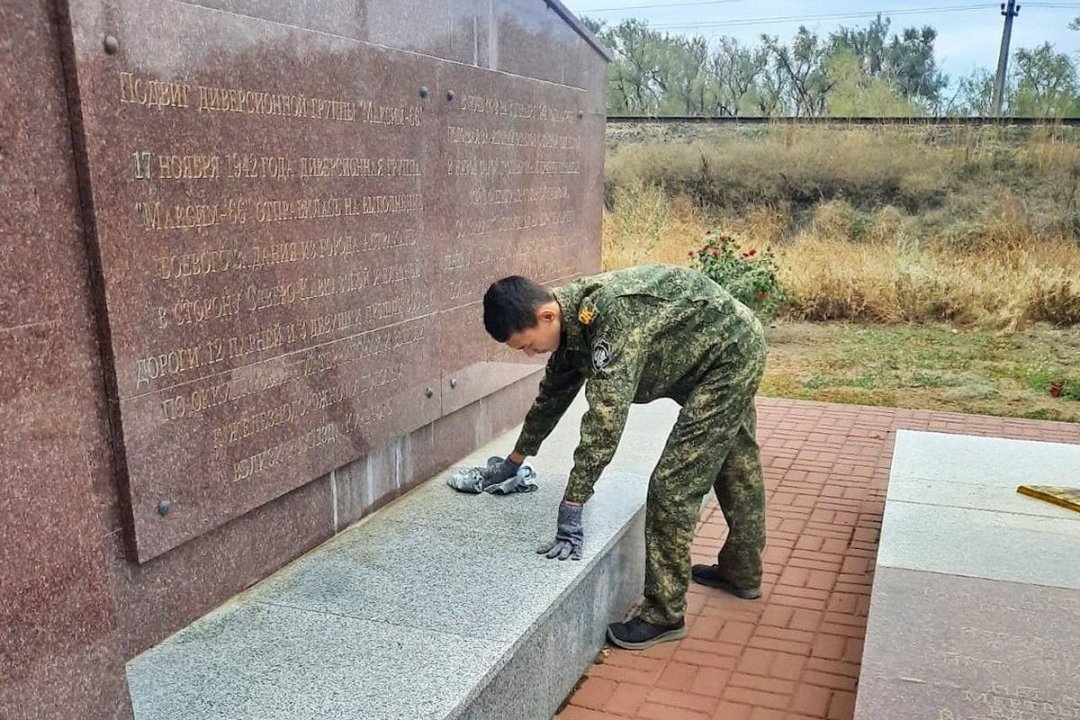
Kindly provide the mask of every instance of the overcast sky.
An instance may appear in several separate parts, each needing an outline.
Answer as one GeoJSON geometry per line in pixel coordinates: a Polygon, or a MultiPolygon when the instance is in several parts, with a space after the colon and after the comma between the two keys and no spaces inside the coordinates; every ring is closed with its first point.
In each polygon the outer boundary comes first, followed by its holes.
{"type": "MultiPolygon", "coordinates": [[[[763,32],[790,40],[801,23],[824,36],[841,26],[865,27],[877,11],[892,18],[891,32],[910,26],[932,25],[939,31],[936,46],[939,67],[954,77],[966,75],[979,66],[992,69],[996,67],[1004,19],[1000,10],[1000,3],[981,0],[834,0],[829,3],[813,3],[802,0],[657,0],[562,0],[575,13],[616,24],[623,19],[634,17],[646,20],[652,28],[668,32],[707,36],[729,35],[754,45],[763,32]]],[[[1080,0],[1020,0],[1021,10],[1014,23],[1011,48],[1032,47],[1047,41],[1080,61],[1080,33],[1067,29],[1070,20],[1080,15],[1080,0]]]]}

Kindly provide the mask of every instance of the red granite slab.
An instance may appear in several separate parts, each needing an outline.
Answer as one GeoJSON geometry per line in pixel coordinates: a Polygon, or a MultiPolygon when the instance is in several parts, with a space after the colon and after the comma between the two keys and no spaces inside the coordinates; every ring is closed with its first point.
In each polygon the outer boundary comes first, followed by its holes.
{"type": "Polygon", "coordinates": [[[1021,717],[1036,720],[1071,716],[1080,713],[1080,629],[1075,621],[1080,615],[1080,594],[1073,590],[885,567],[876,572],[855,717],[860,719],[943,718],[1021,717]]]}
{"type": "Polygon", "coordinates": [[[61,54],[62,39],[51,2],[24,2],[0,8],[0,49],[5,57],[0,79],[0,233],[4,255],[0,267],[0,718],[7,720],[123,720],[132,717],[117,636],[118,620],[110,593],[101,509],[94,499],[109,461],[94,322],[61,54]]]}
{"type": "MultiPolygon", "coordinates": [[[[287,22],[322,28],[306,10],[273,5],[264,20],[250,3],[105,2],[76,1],[71,8],[77,78],[108,327],[136,547],[143,562],[535,371],[535,366],[485,338],[476,305],[488,282],[517,271],[552,283],[599,267],[595,238],[600,214],[603,141],[602,98],[593,90],[499,73],[364,42],[401,15],[422,17],[414,3],[361,12],[361,30],[343,21],[341,4],[323,3],[343,24],[341,34],[304,30],[287,22]]],[[[452,39],[461,28],[478,61],[483,12],[468,3],[452,11],[448,30],[429,18],[408,32],[422,36],[426,22],[452,39]]]]}

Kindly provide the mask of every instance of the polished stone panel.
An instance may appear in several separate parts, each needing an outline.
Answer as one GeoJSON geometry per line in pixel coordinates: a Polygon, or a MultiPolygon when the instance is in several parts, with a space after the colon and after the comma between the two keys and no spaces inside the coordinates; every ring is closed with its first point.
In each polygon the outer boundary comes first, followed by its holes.
{"type": "Polygon", "coordinates": [[[536,367],[485,337],[476,303],[489,281],[516,271],[553,284],[599,267],[595,236],[599,228],[603,141],[602,98],[579,84],[556,84],[439,60],[443,58],[481,64],[493,10],[475,2],[447,5],[445,16],[430,16],[415,2],[357,7],[322,1],[323,16],[307,8],[234,2],[190,3],[74,0],[71,8],[76,65],[109,330],[139,559],[145,561],[533,372],[536,367]],[[412,49],[408,37],[444,38],[431,57],[388,47],[412,49]],[[104,36],[116,38],[116,53],[105,52],[104,36]],[[342,31],[325,32],[329,20],[342,31]]]}
{"type": "Polygon", "coordinates": [[[521,274],[547,285],[558,285],[580,274],[600,270],[593,243],[580,242],[598,227],[602,202],[603,122],[595,117],[595,99],[583,88],[446,66],[439,73],[439,98],[454,97],[438,111],[444,134],[433,202],[450,222],[431,222],[430,229],[439,251],[440,354],[444,380],[444,413],[453,411],[530,372],[538,363],[495,343],[483,330],[481,298],[491,282],[507,275],[521,274]]]}
{"type": "Polygon", "coordinates": [[[855,716],[861,720],[905,720],[912,718],[959,720],[970,718],[1023,718],[1027,720],[1054,720],[1080,714],[1080,631],[1074,621],[1080,614],[1080,599],[1075,591],[893,568],[879,568],[876,573],[855,716]]]}
{"type": "MultiPolygon", "coordinates": [[[[444,368],[442,394],[444,415],[449,415],[488,395],[494,390],[542,371],[542,359],[530,358],[519,352],[515,353],[505,346],[494,341],[485,331],[482,320],[482,307],[480,303],[471,304],[440,313],[438,317],[440,355],[444,368]]],[[[489,282],[498,278],[488,278],[489,282]]]]}
{"type": "Polygon", "coordinates": [[[60,51],[62,40],[53,2],[29,1],[0,8],[0,51],[4,58],[0,81],[0,229],[4,256],[0,268],[0,718],[7,720],[126,720],[130,714],[121,653],[117,646],[117,623],[105,567],[104,529],[94,491],[108,465],[108,438],[104,431],[98,359],[71,134],[60,51]]]}
{"type": "Polygon", "coordinates": [[[133,483],[132,494],[137,529],[153,535],[153,545],[170,547],[212,528],[250,506],[259,506],[297,483],[346,464],[383,444],[388,439],[409,432],[418,421],[430,422],[440,415],[438,395],[427,397],[426,388],[437,393],[438,377],[417,378],[418,371],[429,369],[432,346],[422,339],[434,329],[434,318],[429,316],[260,364],[259,369],[239,369],[209,381],[196,381],[174,396],[181,404],[186,398],[211,396],[216,392],[245,392],[255,382],[279,383],[270,394],[271,409],[252,415],[232,416],[233,406],[226,403],[205,410],[190,424],[191,433],[177,436],[167,445],[156,441],[166,423],[161,420],[162,401],[149,395],[130,403],[125,419],[128,435],[146,449],[140,454],[129,454],[129,468],[134,477],[154,477],[155,470],[175,464],[180,457],[190,458],[184,475],[171,484],[157,483],[148,487],[133,483]],[[162,519],[157,508],[164,498],[172,504],[170,514],[162,519]],[[294,434],[313,415],[315,426],[301,435],[294,434]],[[256,446],[244,442],[246,433],[258,438],[256,446]],[[224,481],[217,481],[224,463],[224,481]],[[262,426],[256,425],[256,418],[266,418],[262,426]],[[271,484],[275,472],[283,477],[271,484]],[[379,352],[398,344],[400,348],[379,352]]]}
{"type": "Polygon", "coordinates": [[[447,2],[433,2],[426,0],[308,0],[302,2],[267,2],[263,0],[184,0],[190,4],[234,14],[243,15],[305,29],[317,31],[479,66],[487,67],[488,32],[491,4],[489,0],[451,0],[447,2]]]}
{"type": "Polygon", "coordinates": [[[500,70],[580,87],[584,86],[590,68],[586,63],[587,58],[595,56],[597,51],[548,3],[529,0],[505,0],[496,4],[496,17],[493,31],[497,46],[497,66],[500,70]]]}
{"type": "Polygon", "coordinates": [[[429,423],[440,414],[433,327],[435,268],[424,246],[424,177],[429,172],[421,85],[434,75],[433,59],[179,3],[118,1],[103,15],[98,3],[73,3],[72,17],[95,215],[140,560],[148,559],[361,455],[390,439],[429,423]],[[120,49],[113,56],[102,51],[101,35],[115,35],[120,49]]]}
{"type": "Polygon", "coordinates": [[[889,497],[895,501],[1025,515],[1080,521],[1080,513],[1057,505],[1020,494],[1013,485],[983,485],[966,482],[946,482],[935,480],[911,479],[894,479],[890,482],[889,497]]]}
{"type": "Polygon", "coordinates": [[[878,565],[1061,587],[1080,588],[1080,575],[1073,560],[1080,538],[1080,514],[1019,495],[1015,488],[1024,482],[1064,482],[1080,465],[1080,447],[1063,444],[902,431],[898,433],[877,560],[878,565]]]}
{"type": "Polygon", "coordinates": [[[889,501],[883,523],[877,565],[1036,584],[1080,589],[1080,565],[1075,561],[1080,547],[1080,520],[1001,512],[996,512],[889,501]]]}

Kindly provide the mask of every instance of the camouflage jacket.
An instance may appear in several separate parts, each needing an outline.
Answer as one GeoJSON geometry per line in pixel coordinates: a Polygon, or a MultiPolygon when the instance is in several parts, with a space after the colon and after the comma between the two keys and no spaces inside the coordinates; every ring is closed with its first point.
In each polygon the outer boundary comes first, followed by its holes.
{"type": "Polygon", "coordinates": [[[735,375],[741,364],[763,352],[763,332],[753,313],[712,280],[686,267],[642,266],[579,279],[552,291],[563,312],[560,347],[550,356],[536,401],[527,415],[515,450],[533,456],[567,409],[584,383],[589,408],[583,419],[565,500],[586,502],[599,475],[614,455],[631,403],[645,403],[664,396],[682,404],[703,378],[718,373],[735,375]]]}

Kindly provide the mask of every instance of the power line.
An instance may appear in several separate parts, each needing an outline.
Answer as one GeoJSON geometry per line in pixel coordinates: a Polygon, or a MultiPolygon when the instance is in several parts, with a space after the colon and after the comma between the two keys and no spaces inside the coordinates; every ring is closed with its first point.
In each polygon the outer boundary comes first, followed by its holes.
{"type": "Polygon", "coordinates": [[[872,18],[881,15],[889,16],[913,14],[929,14],[976,10],[984,10],[993,9],[992,5],[981,5],[900,9],[891,11],[887,10],[864,11],[845,13],[809,15],[776,16],[752,18],[734,18],[723,21],[714,21],[691,24],[662,24],[649,26],[655,29],[660,29],[669,27],[716,26],[732,24],[745,24],[795,22],[821,20],[872,18]]]}
{"type": "Polygon", "coordinates": [[[696,2],[686,2],[654,4],[630,6],[588,9],[579,11],[577,14],[584,15],[602,12],[616,12],[628,10],[667,8],[727,4],[751,1],[749,0],[700,0],[696,2]]]}
{"type": "Polygon", "coordinates": [[[918,14],[932,14],[978,10],[985,11],[994,7],[983,4],[948,7],[914,8],[909,9],[866,11],[854,13],[751,18],[736,18],[727,20],[695,23],[671,23],[650,25],[650,29],[705,28],[796,22],[804,22],[822,20],[838,20],[874,18],[879,15],[890,16],[918,14]]]}

